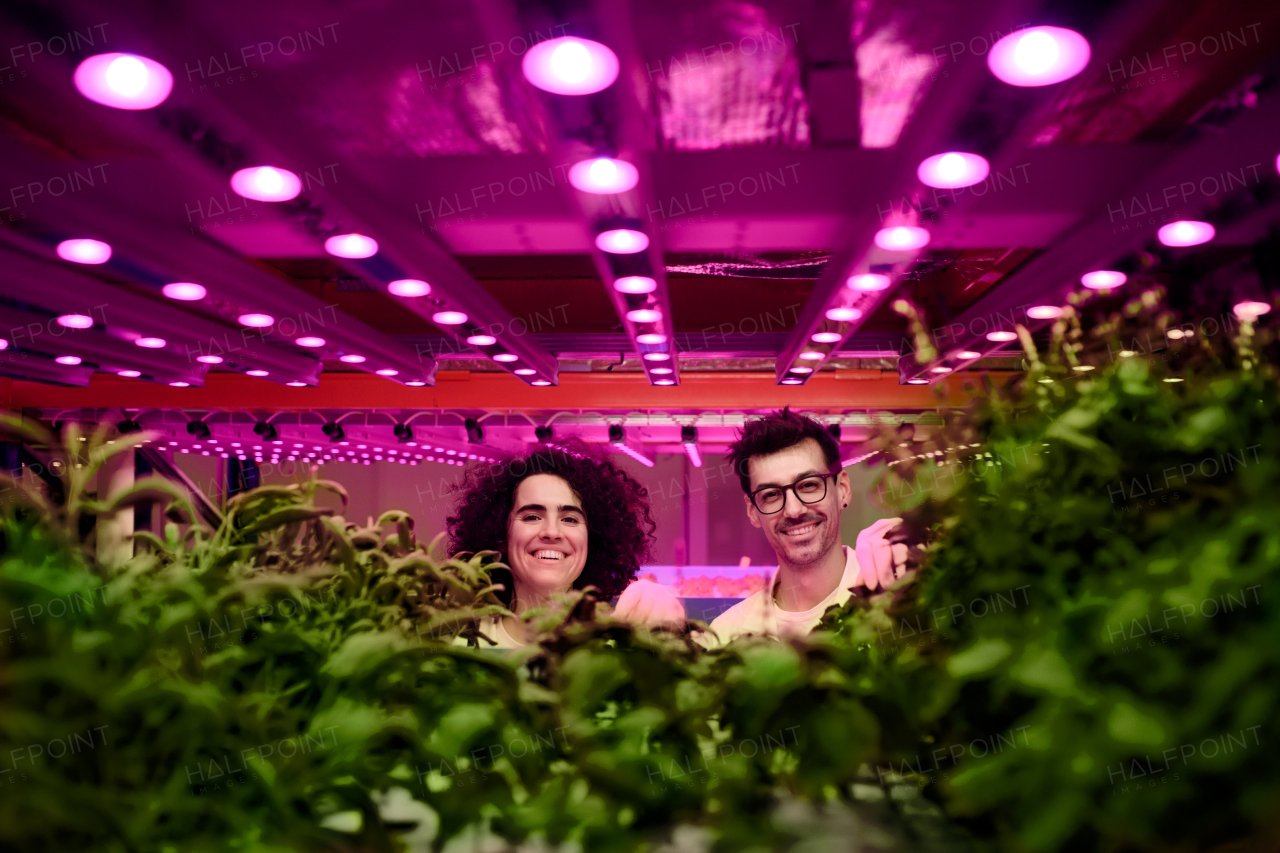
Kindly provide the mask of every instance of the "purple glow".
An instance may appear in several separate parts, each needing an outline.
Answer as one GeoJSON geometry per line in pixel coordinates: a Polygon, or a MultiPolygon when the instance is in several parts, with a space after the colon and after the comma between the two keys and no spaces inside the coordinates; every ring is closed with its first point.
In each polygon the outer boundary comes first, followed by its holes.
{"type": "Polygon", "coordinates": [[[1061,307],[1048,305],[1040,305],[1027,308],[1027,316],[1033,319],[1043,320],[1050,319],[1055,319],[1061,316],[1064,312],[1061,307]]]}
{"type": "Polygon", "coordinates": [[[550,381],[543,379],[533,380],[530,384],[536,386],[549,386],[552,384],[550,381]]]}
{"type": "Polygon", "coordinates": [[[438,325],[459,325],[468,321],[468,315],[459,311],[446,310],[432,314],[432,321],[438,325]]]}
{"type": "Polygon", "coordinates": [[[839,322],[852,322],[862,318],[862,312],[860,309],[845,307],[835,307],[827,310],[825,315],[827,319],[839,322]]]}
{"type": "Polygon", "coordinates": [[[74,356],[60,356],[54,359],[58,363],[63,365],[72,366],[81,364],[81,358],[74,356]]]}
{"type": "Polygon", "coordinates": [[[891,251],[908,251],[924,247],[929,243],[930,237],[929,232],[922,228],[914,226],[895,226],[882,229],[875,234],[875,242],[878,247],[891,251]]]}
{"type": "Polygon", "coordinates": [[[947,152],[926,158],[920,164],[917,170],[917,176],[925,185],[936,188],[951,189],[967,187],[977,184],[986,179],[990,170],[988,161],[979,155],[965,152],[947,152]]]}
{"type": "Polygon", "coordinates": [[[649,238],[643,232],[627,229],[615,229],[600,233],[595,240],[596,246],[602,251],[617,254],[632,254],[644,251],[649,246],[649,238]]]}
{"type": "Polygon", "coordinates": [[[425,381],[417,380],[405,381],[405,385],[412,387],[421,387],[426,385],[425,381]]]}
{"type": "Polygon", "coordinates": [[[204,299],[207,294],[206,288],[199,284],[188,282],[173,282],[163,286],[162,291],[163,295],[168,298],[181,301],[195,301],[204,299]]]}
{"type": "Polygon", "coordinates": [[[345,363],[356,364],[362,363],[366,361],[366,357],[356,354],[347,354],[340,356],[339,360],[345,363]]]}
{"type": "Polygon", "coordinates": [[[519,356],[512,353],[499,353],[492,357],[493,361],[501,363],[511,363],[519,360],[519,356]]]}
{"type": "Polygon", "coordinates": [[[424,281],[413,279],[404,279],[391,282],[388,286],[388,291],[394,295],[405,297],[419,297],[427,295],[431,292],[431,288],[429,284],[424,281]]]}
{"type": "Polygon", "coordinates": [[[163,65],[146,57],[124,53],[107,53],[90,57],[81,62],[74,73],[73,80],[78,91],[85,97],[99,104],[120,109],[139,110],[155,107],[167,98],[173,88],[173,76],[163,65]]]}
{"type": "Polygon", "coordinates": [[[6,339],[0,338],[0,351],[8,349],[11,343],[6,339]]]}
{"type": "Polygon", "coordinates": [[[906,384],[921,385],[928,384],[928,380],[918,378],[916,379],[912,379],[906,380],[906,384]]]}
{"type": "MultiPolygon", "coordinates": [[[[190,387],[190,383],[183,381],[175,381],[168,383],[171,387],[177,387],[181,388],[190,387]]],[[[226,457],[226,454],[223,454],[224,458],[226,457]]]]}
{"type": "Polygon", "coordinates": [[[496,343],[496,337],[486,334],[476,334],[466,338],[467,343],[474,346],[489,346],[496,343]]]}
{"type": "Polygon", "coordinates": [[[393,377],[399,374],[399,370],[388,368],[383,368],[375,371],[377,375],[387,377],[393,377]]]}
{"type": "Polygon", "coordinates": [[[125,369],[117,372],[117,375],[124,378],[137,378],[141,376],[141,371],[125,369]]]}
{"type": "Polygon", "coordinates": [[[1125,273],[1111,270],[1097,270],[1084,274],[1081,278],[1081,284],[1090,289],[1109,289],[1123,285],[1127,280],[1125,273]]]}
{"type": "Polygon", "coordinates": [[[258,166],[239,170],[232,175],[230,183],[234,192],[245,198],[267,202],[279,202],[291,200],[301,193],[301,182],[297,175],[287,170],[271,166],[258,166]]]}
{"type": "Polygon", "coordinates": [[[1183,247],[1199,245],[1207,242],[1213,239],[1216,233],[1214,227],[1209,223],[1201,221],[1187,220],[1180,220],[1161,227],[1157,234],[1159,240],[1163,245],[1171,247],[1183,247]]]}
{"type": "Polygon", "coordinates": [[[1233,307],[1233,314],[1242,322],[1251,322],[1255,320],[1259,317],[1270,312],[1273,306],[1265,302],[1250,300],[1246,300],[1236,303],[1233,307]]]}
{"type": "Polygon", "coordinates": [[[56,323],[61,326],[68,328],[79,329],[86,329],[93,326],[93,322],[92,318],[86,315],[74,314],[59,315],[56,319],[56,323]]]}
{"type": "Polygon", "coordinates": [[[559,95],[585,95],[603,90],[613,83],[620,71],[617,56],[606,46],[594,41],[568,36],[539,42],[527,51],[522,61],[522,70],[526,79],[537,88],[559,95]]]}
{"type": "Polygon", "coordinates": [[[643,354],[642,358],[647,361],[668,361],[671,357],[669,353],[661,352],[649,352],[643,354]]]}
{"type": "Polygon", "coordinates": [[[202,355],[195,358],[199,362],[209,364],[218,364],[223,363],[224,359],[220,356],[214,355],[202,355]]]}
{"type": "Polygon", "coordinates": [[[990,332],[986,335],[986,339],[993,342],[1006,342],[1016,340],[1018,336],[1015,332],[998,330],[990,332]]]}
{"type": "Polygon", "coordinates": [[[655,309],[645,308],[627,311],[626,318],[634,323],[649,323],[656,322],[662,318],[661,312],[655,309]]]}
{"type": "Polygon", "coordinates": [[[957,359],[969,360],[981,358],[981,353],[969,350],[963,350],[954,354],[957,359]]]}
{"type": "Polygon", "coordinates": [[[284,383],[288,386],[293,387],[306,387],[306,383],[298,380],[294,380],[284,383]]]}
{"type": "Polygon", "coordinates": [[[802,384],[802,380],[798,378],[785,378],[781,380],[781,384],[794,385],[802,384]]]}
{"type": "Polygon", "coordinates": [[[636,341],[641,344],[652,345],[659,345],[667,342],[667,335],[659,333],[645,333],[637,336],[636,341]]]}
{"type": "Polygon", "coordinates": [[[237,319],[240,324],[248,327],[257,328],[266,328],[272,326],[275,321],[272,316],[260,313],[249,313],[240,315],[237,319]]]}
{"type": "Polygon", "coordinates": [[[821,360],[826,357],[826,353],[819,351],[806,351],[799,354],[798,358],[805,360],[821,360]]]}
{"type": "Polygon", "coordinates": [[[269,371],[258,369],[247,370],[246,373],[247,375],[255,377],[265,377],[269,375],[269,371]]]}
{"type": "Polygon", "coordinates": [[[1049,26],[1036,26],[1017,31],[1002,38],[993,45],[987,60],[989,68],[998,79],[1010,85],[1025,87],[1049,85],[1069,79],[1082,71],[1088,64],[1091,54],[1089,43],[1083,36],[1073,30],[1049,26]]]}
{"type": "Polygon", "coordinates": [[[814,372],[814,368],[805,366],[794,366],[789,371],[790,373],[799,374],[808,374],[814,372]]]}
{"type": "Polygon", "coordinates": [[[811,336],[811,340],[818,343],[837,343],[842,339],[842,335],[835,332],[817,332],[811,336]]]}
{"type": "Polygon", "coordinates": [[[159,349],[165,347],[166,343],[164,339],[156,337],[140,337],[133,342],[140,347],[154,349],[159,349]]]}
{"type": "Polygon", "coordinates": [[[628,276],[617,279],[614,283],[615,290],[625,293],[636,293],[640,294],[652,292],[656,289],[657,285],[656,281],[652,278],[644,276],[628,276]]]}
{"type": "Polygon", "coordinates": [[[938,366],[931,368],[931,372],[938,374],[946,374],[952,372],[952,368],[944,366],[938,366]]]}
{"type": "Polygon", "coordinates": [[[317,348],[325,346],[326,343],[325,339],[314,336],[304,336],[296,339],[295,342],[298,346],[308,348],[317,348]]]}
{"type": "Polygon", "coordinates": [[[673,368],[667,367],[654,367],[650,369],[650,373],[657,375],[667,375],[673,373],[673,368]]]}
{"type": "Polygon", "coordinates": [[[378,252],[378,243],[374,239],[358,233],[348,233],[328,238],[323,245],[327,252],[338,257],[353,259],[359,259],[371,257],[378,252]]]}
{"type": "MultiPolygon", "coordinates": [[[[866,273],[850,276],[846,282],[846,286],[853,290],[863,292],[871,292],[883,290],[889,287],[890,283],[889,277],[882,274],[866,273]]],[[[879,245],[879,238],[877,234],[877,242],[879,245]]]]}
{"type": "Polygon", "coordinates": [[[529,368],[518,368],[513,371],[515,375],[524,376],[536,375],[536,370],[529,368]]]}
{"type": "Polygon", "coordinates": [[[639,179],[638,171],[634,165],[625,161],[602,157],[576,163],[570,169],[568,174],[570,183],[578,190],[593,194],[613,194],[627,191],[635,187],[639,179]]]}
{"type": "Polygon", "coordinates": [[[64,260],[84,264],[101,264],[109,260],[112,254],[112,249],[106,242],[85,238],[65,240],[59,243],[56,248],[57,255],[64,260]]]}

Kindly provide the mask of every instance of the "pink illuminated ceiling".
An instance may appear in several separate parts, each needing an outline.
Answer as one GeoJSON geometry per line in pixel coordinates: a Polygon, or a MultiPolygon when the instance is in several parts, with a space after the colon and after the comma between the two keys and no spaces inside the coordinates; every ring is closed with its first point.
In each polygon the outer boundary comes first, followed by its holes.
{"type": "MultiPolygon", "coordinates": [[[[263,382],[318,384],[327,372],[362,371],[394,383],[434,383],[436,370],[504,371],[526,383],[557,383],[561,371],[642,374],[653,385],[699,370],[759,373],[779,379],[818,330],[837,335],[817,370],[871,369],[917,376],[892,296],[908,296],[937,328],[1062,296],[1079,274],[1054,259],[1080,244],[1116,261],[1145,248],[1170,212],[1208,216],[1227,209],[1226,174],[1247,176],[1248,210],[1219,229],[1214,248],[1226,262],[1274,223],[1275,168],[1249,148],[1274,130],[1280,7],[1268,2],[1076,4],[873,2],[442,3],[325,4],[225,2],[176,6],[107,1],[44,3],[42,13],[0,9],[13,44],[0,90],[0,157],[8,179],[0,203],[0,315],[12,330],[43,328],[73,300],[95,316],[95,327],[69,337],[11,330],[0,362],[3,375],[77,387],[95,372],[139,371],[141,382],[202,384],[209,372],[266,370],[263,382]],[[1094,56],[1082,74],[1052,87],[1005,86],[986,69],[986,54],[997,39],[1033,23],[1069,27],[1088,38],[1094,56]],[[77,63],[93,53],[129,49],[162,63],[175,78],[172,95],[154,110],[111,110],[80,97],[71,82],[77,63]],[[622,73],[604,92],[577,98],[538,91],[520,73],[528,46],[568,34],[599,40],[617,54],[622,73]],[[928,190],[915,176],[920,159],[949,150],[980,151],[992,174],[968,190],[928,190]],[[569,185],[568,168],[592,156],[614,156],[638,167],[638,186],[618,195],[589,198],[569,185]],[[251,202],[229,189],[234,170],[268,163],[295,171],[304,189],[294,201],[251,202]],[[825,322],[848,274],[874,269],[892,281],[852,322],[825,322]],[[615,277],[651,275],[659,327],[643,328],[624,318],[642,305],[612,290],[615,277]],[[901,223],[926,227],[930,245],[912,255],[885,255],[872,242],[878,228],[901,223]],[[620,226],[644,231],[649,249],[625,263],[592,248],[595,233],[620,226]],[[51,247],[68,236],[110,241],[113,259],[95,267],[58,261],[51,247]],[[380,252],[365,261],[326,254],[325,238],[350,231],[375,237],[380,252]],[[1160,188],[1208,176],[1223,178],[1222,193],[1196,192],[1160,206],[1160,188]],[[200,282],[209,295],[186,303],[164,298],[160,287],[174,281],[200,282]],[[389,294],[391,280],[426,280],[431,294],[408,299],[389,294]],[[264,313],[276,322],[248,340],[236,317],[264,313]],[[668,360],[646,360],[640,341],[662,337],[668,360]],[[442,311],[467,315],[469,325],[441,326],[442,311]],[[162,337],[164,348],[136,347],[139,337],[162,337]],[[53,50],[70,33],[74,49],[53,50]]],[[[968,368],[1013,369],[1017,353],[992,343],[968,368]]]]}

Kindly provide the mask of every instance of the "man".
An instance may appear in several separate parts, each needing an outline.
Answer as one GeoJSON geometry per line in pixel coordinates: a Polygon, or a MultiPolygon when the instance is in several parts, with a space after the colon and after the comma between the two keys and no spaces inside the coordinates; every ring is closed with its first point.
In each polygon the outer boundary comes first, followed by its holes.
{"type": "Polygon", "coordinates": [[[759,590],[712,621],[708,645],[716,645],[745,634],[785,637],[804,636],[815,628],[830,605],[846,603],[854,587],[873,589],[891,586],[905,571],[906,545],[892,545],[886,540],[902,519],[882,519],[859,533],[855,549],[841,545],[841,510],[847,507],[853,495],[848,475],[841,469],[838,444],[822,423],[785,409],[748,423],[729,453],[744,490],[747,514],[753,526],[761,529],[780,561],[771,588],[759,590]]]}

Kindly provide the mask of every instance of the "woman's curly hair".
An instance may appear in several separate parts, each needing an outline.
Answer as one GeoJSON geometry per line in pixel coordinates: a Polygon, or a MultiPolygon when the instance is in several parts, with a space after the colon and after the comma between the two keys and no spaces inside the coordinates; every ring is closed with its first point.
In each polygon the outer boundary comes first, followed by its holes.
{"type": "MultiPolygon", "coordinates": [[[[507,524],[519,482],[535,474],[552,474],[565,480],[580,499],[588,531],[588,553],[584,567],[573,588],[596,585],[606,597],[618,596],[635,577],[642,560],[648,556],[656,525],[652,518],[646,488],[593,447],[574,437],[551,444],[542,444],[522,456],[507,461],[469,467],[456,489],[461,492],[452,515],[446,519],[450,554],[491,550],[506,555],[507,524]]],[[[513,589],[511,571],[500,568],[492,571],[492,580],[507,588],[498,596],[509,606],[513,589]]]]}

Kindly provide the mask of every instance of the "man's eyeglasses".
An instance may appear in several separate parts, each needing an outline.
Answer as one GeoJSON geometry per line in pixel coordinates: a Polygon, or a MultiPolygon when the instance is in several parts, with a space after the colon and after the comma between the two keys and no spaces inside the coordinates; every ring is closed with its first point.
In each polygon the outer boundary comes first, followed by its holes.
{"type": "Polygon", "coordinates": [[[792,491],[800,502],[806,504],[815,504],[823,500],[827,493],[827,478],[835,478],[838,474],[824,474],[805,477],[788,486],[767,486],[749,493],[752,504],[761,514],[772,514],[782,510],[785,504],[787,490],[792,491]]]}

